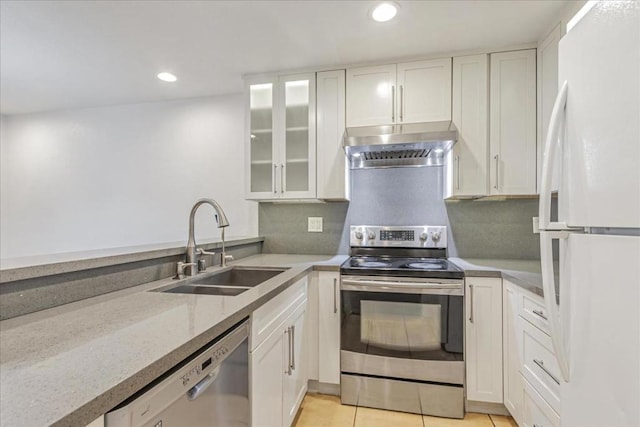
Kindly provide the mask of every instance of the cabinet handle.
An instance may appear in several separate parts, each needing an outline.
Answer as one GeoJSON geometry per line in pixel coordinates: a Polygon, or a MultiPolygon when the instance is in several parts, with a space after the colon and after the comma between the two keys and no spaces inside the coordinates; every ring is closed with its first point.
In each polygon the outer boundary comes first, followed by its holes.
{"type": "Polygon", "coordinates": [[[395,122],[395,86],[393,85],[391,86],[392,96],[392,122],[395,122]]]}
{"type": "Polygon", "coordinates": [[[560,383],[558,379],[552,374],[548,371],[544,365],[544,362],[541,360],[533,359],[533,362],[537,365],[555,382],[559,385],[560,385],[560,383]]]}
{"type": "Polygon", "coordinates": [[[540,425],[534,423],[533,426],[534,427],[542,427],[544,426],[540,425]]]}
{"type": "Polygon", "coordinates": [[[469,319],[470,323],[474,323],[473,316],[474,318],[473,307],[473,291],[474,285],[470,284],[469,286],[470,292],[470,296],[469,294],[470,300],[469,302],[470,306],[470,315],[469,319]]]}
{"type": "Polygon", "coordinates": [[[284,175],[284,169],[285,165],[283,164],[281,164],[281,193],[283,193],[285,192],[284,175]]]}
{"type": "Polygon", "coordinates": [[[333,298],[334,308],[333,312],[334,314],[337,313],[337,278],[334,278],[333,281],[333,298]]]}
{"type": "Polygon", "coordinates": [[[288,364],[287,369],[283,372],[286,374],[291,375],[292,371],[291,370],[291,349],[292,345],[291,336],[291,327],[287,327],[287,330],[284,332],[287,334],[288,338],[288,364]]]}
{"type": "Polygon", "coordinates": [[[400,122],[404,121],[403,120],[403,109],[404,111],[403,104],[403,85],[400,85],[400,122]]]}
{"type": "Polygon", "coordinates": [[[460,156],[456,156],[455,161],[456,159],[456,173],[457,177],[456,180],[456,187],[459,191],[460,187],[460,156]]]}
{"type": "Polygon", "coordinates": [[[536,309],[532,310],[533,313],[538,316],[545,320],[549,320],[548,319],[541,310],[534,310],[536,309]]]}
{"type": "Polygon", "coordinates": [[[295,325],[293,325],[289,328],[291,328],[291,338],[292,336],[291,343],[291,360],[290,369],[295,371],[295,325]]]}
{"type": "Polygon", "coordinates": [[[496,174],[496,181],[494,187],[497,191],[499,184],[499,155],[495,155],[494,158],[495,159],[496,171],[495,176],[496,174]]]}
{"type": "Polygon", "coordinates": [[[277,164],[274,163],[273,166],[274,167],[273,174],[273,190],[274,194],[277,194],[277,188],[276,184],[277,178],[276,172],[277,174],[277,164]]]}

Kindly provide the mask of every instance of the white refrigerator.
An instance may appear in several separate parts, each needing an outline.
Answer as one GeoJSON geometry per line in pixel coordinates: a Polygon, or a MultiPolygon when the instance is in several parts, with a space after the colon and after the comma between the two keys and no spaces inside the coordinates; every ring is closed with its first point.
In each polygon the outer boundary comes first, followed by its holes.
{"type": "Polygon", "coordinates": [[[623,427],[640,426],[640,1],[589,3],[590,9],[568,32],[559,43],[559,92],[552,114],[544,150],[540,202],[540,243],[545,302],[550,316],[551,336],[560,372],[560,418],[562,427],[623,427]],[[551,221],[551,194],[556,189],[558,196],[557,221],[551,221]],[[559,259],[554,272],[552,240],[559,240],[559,259]]]}

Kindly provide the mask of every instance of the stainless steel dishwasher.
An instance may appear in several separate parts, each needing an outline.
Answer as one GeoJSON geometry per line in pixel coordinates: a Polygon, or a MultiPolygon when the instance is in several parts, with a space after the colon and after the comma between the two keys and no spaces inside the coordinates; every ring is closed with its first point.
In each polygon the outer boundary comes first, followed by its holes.
{"type": "Polygon", "coordinates": [[[233,328],[217,339],[204,350],[197,353],[178,365],[178,368],[167,374],[107,414],[106,427],[130,427],[134,426],[155,427],[192,427],[219,426],[232,427],[249,426],[250,414],[248,391],[248,343],[249,321],[247,320],[233,328]]]}

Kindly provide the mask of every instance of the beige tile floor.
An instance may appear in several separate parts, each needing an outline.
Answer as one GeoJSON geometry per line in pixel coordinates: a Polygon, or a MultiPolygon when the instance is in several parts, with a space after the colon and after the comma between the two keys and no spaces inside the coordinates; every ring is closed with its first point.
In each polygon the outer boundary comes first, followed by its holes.
{"type": "Polygon", "coordinates": [[[467,413],[463,420],[459,420],[426,416],[360,407],[341,405],[339,397],[317,394],[308,394],[304,400],[295,427],[517,427],[516,423],[509,417],[471,413],[467,413]]]}

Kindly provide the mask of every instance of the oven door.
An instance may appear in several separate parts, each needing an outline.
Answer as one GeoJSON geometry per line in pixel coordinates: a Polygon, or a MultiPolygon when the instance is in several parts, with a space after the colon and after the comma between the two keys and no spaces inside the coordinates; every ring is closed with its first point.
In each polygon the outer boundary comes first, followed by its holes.
{"type": "Polygon", "coordinates": [[[463,282],[458,280],[343,275],[341,281],[341,369],[343,373],[360,374],[457,384],[463,384],[464,371],[463,342],[464,305],[463,300],[463,282]]]}

